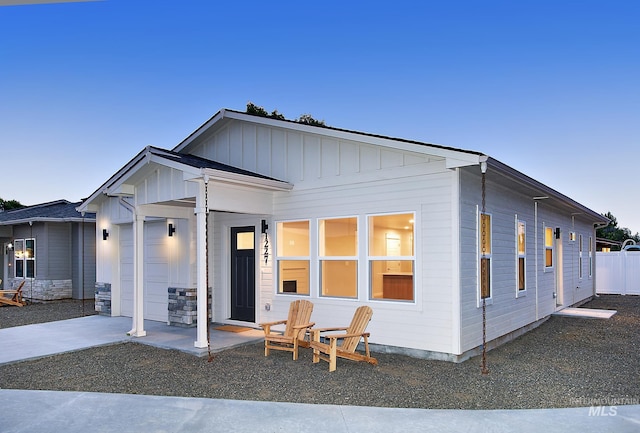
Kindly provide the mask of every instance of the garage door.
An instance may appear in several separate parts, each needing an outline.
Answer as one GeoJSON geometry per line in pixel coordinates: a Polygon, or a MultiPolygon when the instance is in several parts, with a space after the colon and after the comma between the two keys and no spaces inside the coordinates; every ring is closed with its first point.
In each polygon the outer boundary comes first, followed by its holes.
{"type": "Polygon", "coordinates": [[[168,322],[168,269],[169,267],[167,249],[167,225],[165,221],[159,221],[157,222],[146,222],[144,233],[145,246],[144,251],[144,273],[145,277],[144,296],[144,318],[150,320],[168,322]]]}
{"type": "Polygon", "coordinates": [[[134,284],[133,263],[133,231],[131,225],[121,225],[119,232],[119,237],[120,241],[119,248],[120,272],[121,304],[120,302],[121,315],[129,317],[133,316],[133,288],[134,284]]]}
{"type": "MultiPolygon", "coordinates": [[[[163,220],[158,222],[146,222],[144,230],[144,273],[145,277],[144,290],[144,319],[164,322],[168,321],[168,256],[166,246],[166,224],[163,220]]],[[[120,230],[120,268],[121,300],[121,314],[132,318],[133,312],[133,288],[134,284],[133,265],[133,230],[131,226],[122,226],[120,230]]]]}

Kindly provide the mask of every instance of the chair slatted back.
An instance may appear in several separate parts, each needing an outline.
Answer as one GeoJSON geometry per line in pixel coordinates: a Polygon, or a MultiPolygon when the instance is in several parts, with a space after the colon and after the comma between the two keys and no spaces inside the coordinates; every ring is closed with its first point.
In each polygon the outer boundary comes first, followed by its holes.
{"type": "Polygon", "coordinates": [[[313,309],[313,303],[307,300],[295,300],[290,305],[289,313],[285,329],[284,336],[294,338],[296,332],[300,332],[300,330],[295,330],[293,326],[296,326],[310,323],[311,316],[313,309]]]}
{"type": "MultiPolygon", "coordinates": [[[[360,334],[364,333],[371,318],[373,313],[371,307],[367,306],[358,307],[346,332],[348,334],[360,334]]],[[[361,338],[360,336],[356,337],[350,337],[344,338],[341,345],[340,344],[341,349],[347,352],[354,353],[361,338]]]]}

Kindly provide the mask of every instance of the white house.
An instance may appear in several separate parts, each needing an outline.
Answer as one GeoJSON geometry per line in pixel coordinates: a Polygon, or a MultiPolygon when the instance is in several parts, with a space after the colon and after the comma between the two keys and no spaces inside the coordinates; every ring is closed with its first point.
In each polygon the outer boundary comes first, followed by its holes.
{"type": "Polygon", "coordinates": [[[486,339],[494,345],[532,328],[559,309],[585,301],[595,294],[594,227],[608,221],[601,215],[483,153],[406,140],[221,110],[171,151],[147,146],[80,205],[80,211],[96,212],[98,305],[103,314],[132,317],[132,335],[145,336],[144,319],[194,327],[195,347],[206,347],[207,287],[212,289],[212,320],[221,323],[252,325],[286,317],[290,301],[304,296],[315,304],[312,320],[319,326],[347,325],[357,305],[369,304],[375,313],[368,329],[376,351],[400,351],[416,356],[459,361],[477,353],[482,341],[482,297],[486,303],[486,339]]]}

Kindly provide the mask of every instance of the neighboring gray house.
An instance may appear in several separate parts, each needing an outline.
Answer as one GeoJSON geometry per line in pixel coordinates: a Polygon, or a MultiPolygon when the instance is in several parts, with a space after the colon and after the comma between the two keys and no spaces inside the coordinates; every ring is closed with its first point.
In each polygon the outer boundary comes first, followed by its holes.
{"type": "Polygon", "coordinates": [[[23,292],[25,298],[34,301],[45,301],[70,298],[79,299],[94,298],[96,268],[95,261],[95,213],[81,213],[76,210],[80,202],[72,203],[64,199],[13,210],[0,212],[0,245],[2,245],[2,259],[0,265],[0,276],[4,290],[15,288],[24,281],[23,292]]]}
{"type": "Polygon", "coordinates": [[[608,221],[600,214],[516,170],[480,152],[329,127],[313,126],[222,109],[171,151],[149,146],[142,150],[84,201],[78,209],[96,213],[97,284],[110,309],[99,310],[104,314],[132,317],[131,336],[145,337],[145,319],[195,327],[193,335],[195,347],[207,347],[207,288],[211,289],[212,321],[258,327],[259,323],[286,318],[290,302],[301,297],[315,303],[312,319],[318,327],[346,326],[358,305],[370,305],[375,313],[368,329],[376,351],[399,351],[458,362],[477,353],[483,342],[483,297],[486,301],[486,337],[492,346],[534,327],[558,310],[584,301],[595,295],[595,227],[608,221]]]}

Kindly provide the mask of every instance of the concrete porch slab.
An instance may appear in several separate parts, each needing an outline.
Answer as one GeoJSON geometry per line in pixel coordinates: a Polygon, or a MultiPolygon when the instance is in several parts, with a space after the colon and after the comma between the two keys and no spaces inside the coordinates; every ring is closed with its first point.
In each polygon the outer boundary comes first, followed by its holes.
{"type": "Polygon", "coordinates": [[[590,309],[588,308],[575,308],[571,307],[569,308],[565,308],[552,314],[555,316],[572,317],[594,319],[608,319],[618,312],[615,310],[590,309]]]}

